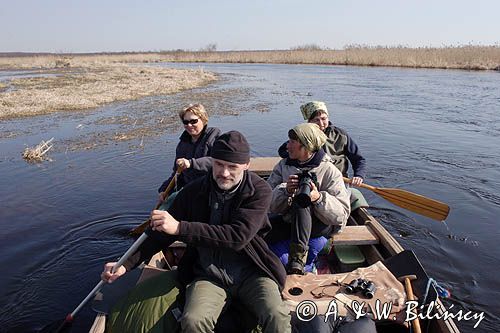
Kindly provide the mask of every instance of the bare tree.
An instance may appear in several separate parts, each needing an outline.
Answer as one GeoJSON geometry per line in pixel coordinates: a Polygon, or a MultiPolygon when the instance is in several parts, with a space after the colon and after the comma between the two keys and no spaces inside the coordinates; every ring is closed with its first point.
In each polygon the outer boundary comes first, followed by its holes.
{"type": "Polygon", "coordinates": [[[215,43],[209,43],[204,47],[199,49],[200,52],[215,52],[217,49],[217,44],[215,43]]]}

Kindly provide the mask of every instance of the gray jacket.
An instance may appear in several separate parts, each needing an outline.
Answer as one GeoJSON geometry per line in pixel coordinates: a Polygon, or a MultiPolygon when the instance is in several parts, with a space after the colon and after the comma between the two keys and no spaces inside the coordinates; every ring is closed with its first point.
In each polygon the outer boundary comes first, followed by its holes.
{"type": "MultiPolygon", "coordinates": [[[[317,174],[318,187],[321,197],[317,202],[312,205],[312,211],[319,220],[326,225],[344,227],[350,214],[350,198],[344,184],[341,172],[335,166],[330,156],[325,154],[319,165],[311,170],[317,174]]],[[[285,220],[290,216],[289,196],[285,186],[289,176],[300,173],[300,170],[296,166],[287,165],[287,158],[280,161],[274,168],[268,180],[269,184],[273,190],[272,195],[272,200],[270,209],[271,213],[282,214],[285,220]]]]}

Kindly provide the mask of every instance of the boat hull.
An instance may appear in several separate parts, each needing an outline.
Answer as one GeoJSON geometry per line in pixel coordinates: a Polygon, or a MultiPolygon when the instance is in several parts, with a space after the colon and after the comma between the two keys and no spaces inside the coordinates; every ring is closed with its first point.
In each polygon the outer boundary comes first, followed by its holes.
{"type": "MultiPolygon", "coordinates": [[[[335,236],[332,239],[333,247],[336,244],[352,244],[358,247],[366,259],[366,266],[374,264],[380,261],[386,262],[398,255],[403,253],[404,249],[390,233],[385,229],[381,223],[370,214],[366,208],[360,207],[351,212],[347,226],[354,233],[335,236]]],[[[433,318],[435,319],[421,320],[423,331],[430,333],[460,333],[459,329],[451,318],[446,320],[433,318]]],[[[172,253],[167,251],[166,256],[161,253],[152,258],[141,279],[145,279],[145,275],[154,275],[156,270],[159,272],[174,264],[168,264],[169,260],[172,260],[172,253]]],[[[264,177],[268,176],[280,158],[253,158],[251,162],[251,170],[264,177]]],[[[92,327],[89,332],[98,333],[104,332],[106,316],[100,313],[96,318],[92,327]]],[[[383,324],[383,332],[410,332],[410,328],[397,324],[383,324]]],[[[443,316],[445,307],[437,297],[437,304],[439,305],[435,310],[435,317],[440,318],[443,316]]],[[[403,264],[396,264],[395,271],[396,269],[403,264]]],[[[174,257],[179,258],[175,254],[174,257]]]]}

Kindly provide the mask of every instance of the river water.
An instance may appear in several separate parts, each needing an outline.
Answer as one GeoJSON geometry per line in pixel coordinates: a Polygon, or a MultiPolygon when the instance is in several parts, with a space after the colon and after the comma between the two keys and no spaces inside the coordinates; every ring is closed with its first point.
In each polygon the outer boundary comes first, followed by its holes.
{"type": "MultiPolygon", "coordinates": [[[[238,129],[248,137],[254,156],[274,156],[278,147],[286,138],[287,130],[302,121],[298,106],[308,100],[321,100],[327,103],[331,119],[354,138],[368,162],[367,184],[383,187],[397,187],[441,200],[451,205],[451,213],[445,224],[397,208],[370,192],[363,191],[371,206],[370,210],[405,248],[414,250],[431,276],[451,291],[452,297],[444,301],[451,312],[463,311],[484,312],[485,317],[476,332],[497,332],[500,325],[499,259],[500,173],[500,73],[439,70],[329,66],[238,64],[157,64],[183,68],[199,68],[219,73],[220,81],[207,87],[168,96],[150,97],[135,101],[115,103],[99,109],[0,122],[0,328],[0,332],[20,332],[36,330],[72,311],[98,281],[103,263],[121,255],[133,242],[126,235],[130,228],[146,219],[156,200],[156,188],[168,176],[181,128],[175,119],[175,112],[186,102],[202,102],[213,115],[209,123],[224,130],[238,129]],[[33,146],[52,137],[56,138],[50,161],[39,164],[27,164],[20,156],[25,146],[33,146]],[[117,141],[109,138],[133,127],[152,123],[148,135],[117,141]]],[[[86,306],[75,320],[75,332],[88,330],[94,312],[86,306]]],[[[476,320],[456,323],[465,332],[471,331],[476,320]]]]}

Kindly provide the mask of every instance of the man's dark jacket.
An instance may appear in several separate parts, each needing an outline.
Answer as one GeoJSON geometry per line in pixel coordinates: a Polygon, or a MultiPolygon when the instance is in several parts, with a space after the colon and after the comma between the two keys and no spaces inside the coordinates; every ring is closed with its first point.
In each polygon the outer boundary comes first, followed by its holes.
{"type": "Polygon", "coordinates": [[[286,274],[283,266],[278,258],[271,251],[264,240],[264,236],[270,231],[271,225],[267,216],[271,200],[271,189],[267,183],[253,172],[245,171],[243,179],[231,203],[230,209],[225,209],[221,225],[209,225],[210,212],[209,197],[211,186],[215,186],[211,173],[188,184],[179,193],[168,211],[176,220],[180,221],[180,234],[176,236],[170,236],[161,232],[149,231],[149,237],[141,246],[138,251],[125,262],[124,266],[129,270],[136,266],[176,240],[185,242],[189,246],[179,264],[179,276],[182,283],[186,284],[193,280],[193,267],[197,257],[197,252],[195,248],[211,247],[228,248],[246,253],[260,270],[267,276],[274,280],[282,291],[286,278],[286,274]]]}

